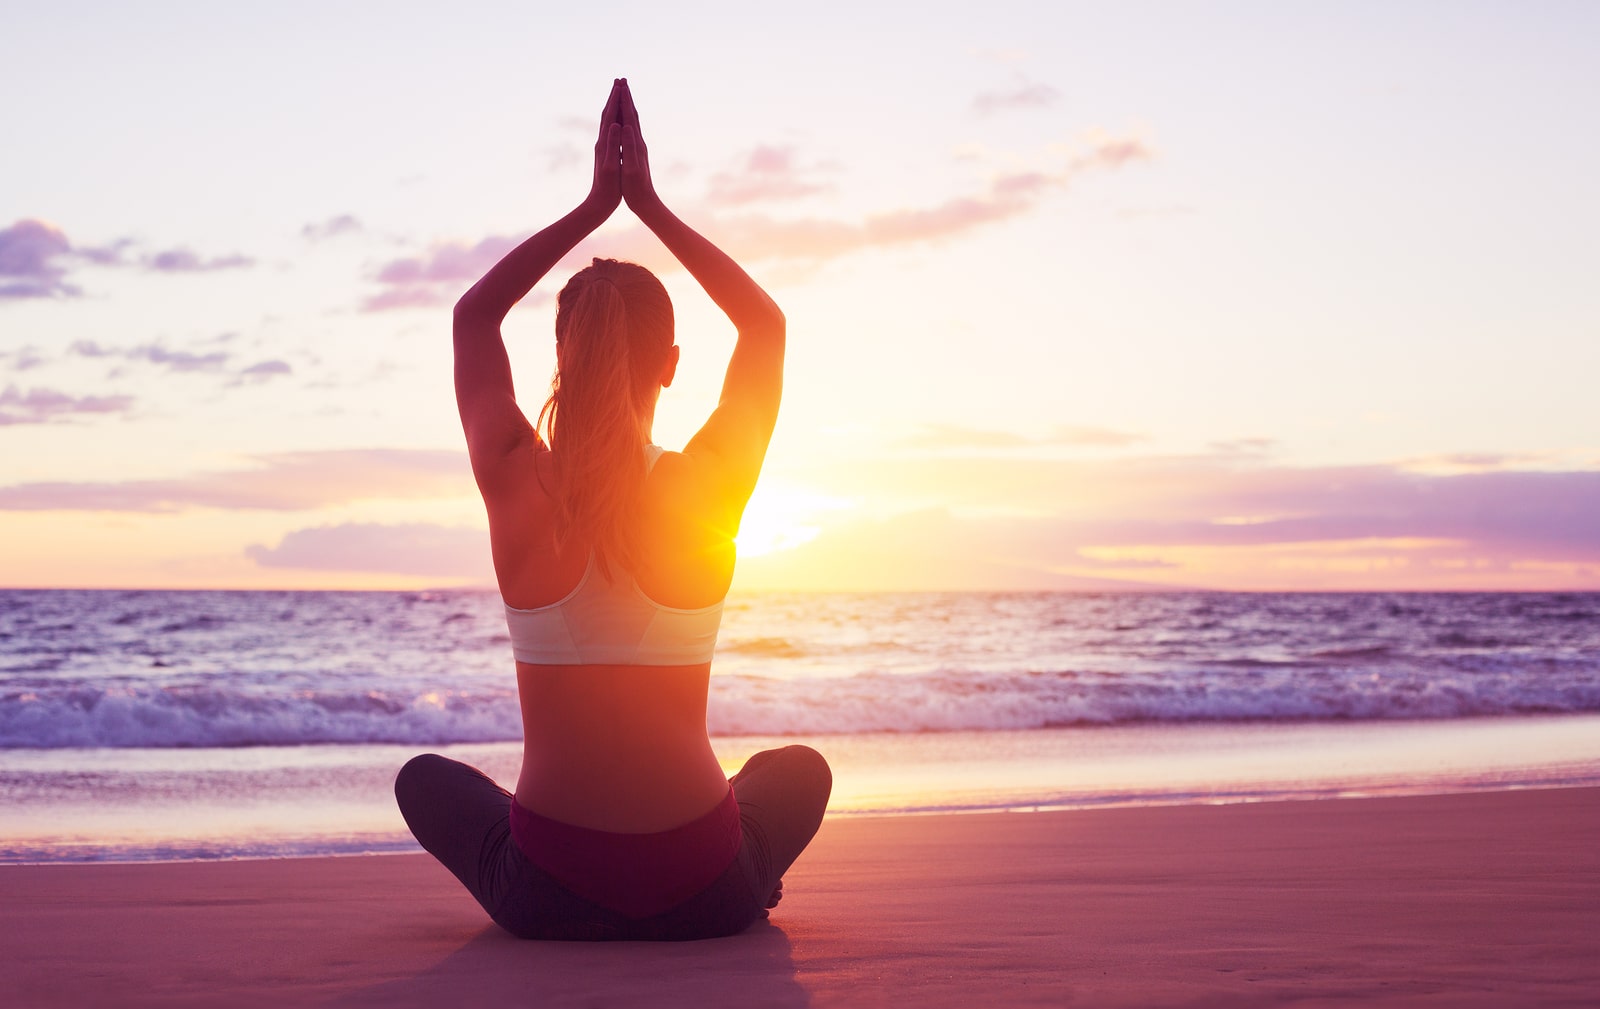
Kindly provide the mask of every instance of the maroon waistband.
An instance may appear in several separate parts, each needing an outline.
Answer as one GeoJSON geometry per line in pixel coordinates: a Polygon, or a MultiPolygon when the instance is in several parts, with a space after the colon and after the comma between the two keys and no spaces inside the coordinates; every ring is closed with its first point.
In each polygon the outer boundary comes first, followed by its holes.
{"type": "Polygon", "coordinates": [[[738,805],[731,787],[725,799],[703,817],[667,831],[637,834],[593,830],[549,819],[512,802],[510,822],[512,840],[524,855],[574,894],[632,918],[646,918],[664,912],[705,889],[725,871],[737,855],[742,837],[738,805]]]}

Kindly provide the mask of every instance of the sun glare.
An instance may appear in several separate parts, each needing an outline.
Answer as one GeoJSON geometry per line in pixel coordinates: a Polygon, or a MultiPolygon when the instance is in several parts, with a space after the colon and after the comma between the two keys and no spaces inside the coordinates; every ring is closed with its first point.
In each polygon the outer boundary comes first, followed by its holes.
{"type": "Polygon", "coordinates": [[[754,557],[795,548],[815,539],[822,530],[818,520],[823,513],[850,507],[847,501],[786,486],[763,483],[757,487],[745,510],[736,541],[740,557],[754,557]]]}

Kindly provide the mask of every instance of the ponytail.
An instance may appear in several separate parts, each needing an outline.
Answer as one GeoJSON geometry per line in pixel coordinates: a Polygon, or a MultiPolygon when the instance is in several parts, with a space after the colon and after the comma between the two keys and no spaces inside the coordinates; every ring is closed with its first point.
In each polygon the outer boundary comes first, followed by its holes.
{"type": "Polygon", "coordinates": [[[556,461],[556,540],[561,549],[574,539],[591,543],[602,574],[613,579],[612,564],[633,572],[639,559],[639,507],[646,470],[645,449],[666,353],[673,343],[672,308],[664,288],[652,274],[635,264],[598,259],[571,279],[557,300],[557,371],[538,423],[556,461]]]}

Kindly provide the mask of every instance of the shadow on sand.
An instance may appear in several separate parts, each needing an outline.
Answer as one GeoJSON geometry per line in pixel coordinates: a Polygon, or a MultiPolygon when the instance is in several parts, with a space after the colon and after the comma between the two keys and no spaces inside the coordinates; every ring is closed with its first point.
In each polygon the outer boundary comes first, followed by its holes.
{"type": "Polygon", "coordinates": [[[810,995],[797,978],[788,937],[782,929],[763,920],[737,936],[680,943],[620,942],[551,942],[519,940],[490,925],[443,960],[413,975],[345,993],[330,1004],[339,1007],[471,1006],[596,1006],[707,1007],[730,1005],[784,1009],[810,1006],[810,995]]]}

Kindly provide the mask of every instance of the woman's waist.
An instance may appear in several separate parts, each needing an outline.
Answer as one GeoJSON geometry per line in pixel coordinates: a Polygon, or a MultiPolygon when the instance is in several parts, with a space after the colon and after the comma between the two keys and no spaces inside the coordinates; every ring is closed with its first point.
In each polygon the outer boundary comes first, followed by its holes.
{"type": "Polygon", "coordinates": [[[702,722],[697,736],[689,732],[676,737],[658,733],[646,739],[616,731],[531,734],[525,739],[523,760],[514,797],[528,811],[576,826],[627,833],[653,832],[673,828],[704,814],[726,796],[729,780],[706,738],[702,722]]]}

